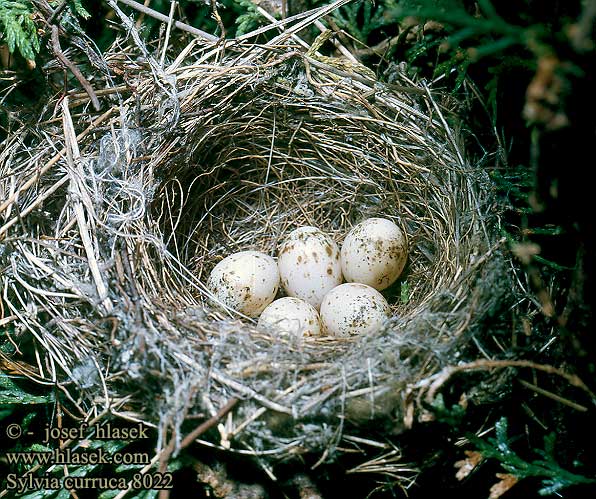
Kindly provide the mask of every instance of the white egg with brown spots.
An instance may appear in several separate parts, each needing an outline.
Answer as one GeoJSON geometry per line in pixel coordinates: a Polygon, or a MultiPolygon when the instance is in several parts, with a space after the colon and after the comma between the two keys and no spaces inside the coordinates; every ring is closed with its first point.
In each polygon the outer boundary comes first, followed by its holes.
{"type": "Polygon", "coordinates": [[[408,250],[406,237],[402,230],[392,221],[384,218],[370,218],[355,226],[347,235],[341,249],[341,263],[343,275],[346,281],[366,284],[378,290],[386,289],[398,279],[402,272],[406,263],[408,250]]]}
{"type": "Polygon", "coordinates": [[[347,337],[366,334],[378,330],[387,320],[391,313],[389,305],[385,298],[375,289],[367,285],[359,283],[345,283],[331,290],[323,299],[320,310],[321,323],[323,334],[339,337],[347,337]]]}
{"type": "Polygon", "coordinates": [[[342,278],[339,248],[335,242],[326,234],[316,227],[305,226],[292,231],[280,246],[278,252],[278,264],[282,287],[289,296],[302,299],[318,309],[324,296],[332,289],[342,283],[342,278]]]}
{"type": "Polygon", "coordinates": [[[263,310],[258,322],[258,327],[267,327],[272,329],[282,336],[292,335],[297,337],[310,336],[320,336],[320,319],[317,310],[311,305],[303,300],[292,297],[284,297],[274,301],[263,310]]]}
{"type": "Polygon", "coordinates": [[[267,254],[255,251],[244,251],[230,255],[217,264],[212,271],[207,283],[209,289],[221,303],[249,317],[256,317],[275,299],[279,286],[279,273],[275,260],[267,254]]]}

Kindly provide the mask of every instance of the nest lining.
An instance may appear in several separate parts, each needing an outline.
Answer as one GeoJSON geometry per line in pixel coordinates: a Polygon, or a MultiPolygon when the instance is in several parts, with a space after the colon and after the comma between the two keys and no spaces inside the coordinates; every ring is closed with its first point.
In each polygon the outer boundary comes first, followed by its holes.
{"type": "Polygon", "coordinates": [[[162,447],[174,428],[178,431],[188,414],[198,411],[213,415],[233,397],[243,399],[234,412],[232,427],[201,440],[204,444],[274,459],[326,448],[326,456],[361,423],[375,418],[393,421],[394,430],[412,425],[413,397],[441,367],[456,360],[472,335],[482,332],[484,318],[503,301],[507,271],[495,244],[496,223],[490,183],[482,168],[468,163],[435,92],[398,74],[400,85],[417,91],[397,93],[380,83],[366,84],[319,70],[307,78],[303,60],[278,45],[271,47],[249,47],[243,57],[211,57],[204,46],[187,55],[188,65],[158,74],[150,63],[137,78],[135,95],[90,123],[88,115],[73,120],[66,100],[60,107],[61,126],[51,119],[37,130],[26,130],[29,153],[20,137],[7,144],[1,163],[2,253],[4,316],[10,316],[16,350],[3,361],[39,382],[61,382],[88,394],[80,406],[81,414],[110,405],[110,413],[159,426],[162,447]],[[213,265],[232,252],[254,248],[273,255],[282,237],[299,225],[314,225],[330,233],[338,242],[355,223],[372,216],[390,217],[407,231],[410,249],[405,275],[390,298],[394,316],[386,327],[364,338],[282,338],[216,306],[204,284],[213,265]],[[27,340],[35,355],[20,355],[27,340]],[[27,214],[14,223],[15,212],[27,214]]]}

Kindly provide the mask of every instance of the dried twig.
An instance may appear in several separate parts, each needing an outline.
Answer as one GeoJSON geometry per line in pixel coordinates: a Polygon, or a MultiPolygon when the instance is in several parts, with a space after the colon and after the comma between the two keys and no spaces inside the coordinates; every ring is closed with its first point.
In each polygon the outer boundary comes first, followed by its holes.
{"type": "Polygon", "coordinates": [[[102,108],[99,101],[91,85],[75,64],[70,61],[64,54],[61,49],[59,39],[59,30],[56,25],[52,25],[51,30],[52,30],[51,34],[52,48],[54,54],[60,62],[70,70],[80,83],[89,96],[95,110],[98,111],[102,108]]]}
{"type": "MultiPolygon", "coordinates": [[[[216,425],[228,412],[232,410],[239,400],[235,398],[232,398],[212,417],[198,426],[185,437],[181,442],[180,449],[184,449],[194,442],[198,437],[216,425]]],[[[163,449],[159,455],[159,472],[163,473],[167,471],[167,465],[170,457],[175,448],[176,435],[172,435],[168,445],[163,449]]],[[[159,499],[167,499],[169,496],[169,490],[165,489],[160,492],[159,499]]]]}
{"type": "MultiPolygon", "coordinates": [[[[98,253],[97,246],[97,241],[94,241],[89,228],[85,211],[81,199],[85,200],[85,193],[79,185],[80,181],[80,177],[83,173],[79,168],[79,160],[80,154],[68,106],[68,99],[66,96],[62,102],[62,108],[66,141],[66,147],[68,163],[71,169],[70,180],[70,190],[75,198],[74,203],[74,209],[81,238],[86,253],[89,269],[94,279],[100,301],[108,314],[112,311],[113,306],[108,296],[108,290],[99,267],[97,257],[98,253]]],[[[87,215],[91,209],[91,202],[87,198],[87,215]]]]}
{"type": "Polygon", "coordinates": [[[214,416],[198,426],[185,437],[181,442],[180,447],[181,449],[185,448],[194,442],[198,437],[217,424],[217,422],[232,410],[239,401],[237,398],[232,398],[223,406],[220,409],[214,416]]]}
{"type": "Polygon", "coordinates": [[[166,55],[170,37],[172,25],[174,21],[173,17],[174,17],[175,10],[177,3],[175,0],[172,0],[170,6],[170,10],[167,23],[165,37],[164,36],[163,47],[160,62],[160,64],[163,68],[166,55]]]}
{"type": "MultiPolygon", "coordinates": [[[[169,20],[168,16],[137,2],[133,0],[117,0],[121,3],[126,5],[148,16],[168,24],[169,20]]],[[[179,21],[175,21],[174,26],[181,30],[209,41],[217,41],[218,37],[186,24],[179,21]]]]}
{"type": "Polygon", "coordinates": [[[582,405],[567,399],[549,391],[539,387],[520,378],[519,383],[525,387],[539,394],[572,408],[581,412],[587,412],[588,408],[582,405]]]}
{"type": "Polygon", "coordinates": [[[428,387],[425,398],[427,403],[432,403],[439,389],[454,375],[461,372],[476,370],[485,370],[499,368],[517,367],[535,369],[544,372],[562,377],[573,386],[579,388],[588,394],[591,398],[592,402],[596,404],[596,396],[584,382],[576,375],[568,373],[549,365],[539,364],[531,361],[521,360],[489,360],[481,359],[470,363],[454,366],[450,366],[444,369],[433,377],[433,381],[428,387]]]}
{"type": "MultiPolygon", "coordinates": [[[[67,0],[63,0],[61,4],[55,9],[47,20],[47,24],[51,25],[62,13],[67,6],[68,5],[68,1],[67,0]]],[[[47,4],[47,8],[51,9],[51,5],[47,4]]]]}

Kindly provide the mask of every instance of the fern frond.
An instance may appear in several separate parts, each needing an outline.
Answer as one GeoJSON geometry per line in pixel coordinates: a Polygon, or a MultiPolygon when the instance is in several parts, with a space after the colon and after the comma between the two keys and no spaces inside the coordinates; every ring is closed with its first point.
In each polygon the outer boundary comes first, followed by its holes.
{"type": "Polygon", "coordinates": [[[40,42],[35,24],[32,19],[33,14],[29,3],[1,0],[0,5],[0,41],[5,43],[12,54],[17,48],[25,59],[31,60],[35,59],[35,54],[39,52],[40,48],[40,42]]]}
{"type": "Polygon", "coordinates": [[[511,447],[512,440],[509,435],[507,418],[502,418],[495,424],[496,436],[485,440],[473,437],[476,446],[485,459],[497,459],[503,468],[520,480],[532,477],[541,479],[542,488],[537,492],[541,495],[549,495],[557,493],[561,490],[570,486],[590,484],[596,483],[596,479],[571,472],[561,466],[558,462],[555,455],[556,449],[556,437],[554,433],[545,436],[543,449],[536,449],[537,459],[529,461],[518,455],[511,447]]]}

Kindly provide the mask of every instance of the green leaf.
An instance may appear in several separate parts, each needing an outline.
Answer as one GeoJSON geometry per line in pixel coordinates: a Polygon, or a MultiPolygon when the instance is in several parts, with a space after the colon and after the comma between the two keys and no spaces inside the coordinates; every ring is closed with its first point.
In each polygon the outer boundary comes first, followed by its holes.
{"type": "Polygon", "coordinates": [[[54,402],[54,396],[52,392],[47,395],[33,395],[24,391],[19,387],[5,374],[0,372],[0,406],[4,405],[19,404],[17,405],[28,404],[42,404],[54,402]]]}
{"type": "Polygon", "coordinates": [[[7,45],[10,52],[13,53],[17,47],[23,57],[30,60],[35,59],[35,53],[39,52],[40,44],[35,24],[32,19],[32,12],[26,4],[8,1],[0,1],[0,41],[4,41],[7,45]]]}
{"type": "Polygon", "coordinates": [[[98,496],[98,499],[112,499],[121,491],[117,490],[107,490],[103,492],[98,496]]]}
{"type": "Polygon", "coordinates": [[[407,281],[405,281],[401,284],[400,291],[400,301],[404,304],[408,303],[409,299],[410,291],[410,287],[407,281]]]}
{"type": "Polygon", "coordinates": [[[457,426],[462,420],[465,414],[465,409],[458,404],[455,404],[450,407],[447,407],[442,394],[438,394],[433,401],[432,406],[432,410],[438,422],[439,421],[448,424],[451,426],[457,426]]]}
{"type": "Polygon", "coordinates": [[[353,2],[344,6],[332,13],[332,15],[338,26],[362,42],[368,44],[370,35],[376,30],[388,25],[394,25],[397,21],[397,17],[394,15],[396,4],[395,0],[383,0],[377,4],[369,1],[353,2]]]}
{"type": "Polygon", "coordinates": [[[28,451],[37,452],[51,452],[52,448],[48,446],[42,444],[34,443],[29,447],[28,451]]]}
{"type": "Polygon", "coordinates": [[[69,499],[72,497],[70,491],[66,489],[62,489],[56,497],[56,499],[69,499]]]}
{"type": "Polygon", "coordinates": [[[533,451],[541,458],[529,461],[518,455],[510,446],[511,439],[508,434],[508,426],[506,418],[501,418],[495,425],[496,437],[483,440],[475,436],[470,436],[470,440],[475,443],[479,452],[487,459],[497,459],[503,468],[519,479],[534,477],[541,479],[542,488],[537,492],[541,495],[548,495],[556,493],[565,488],[575,485],[596,483],[596,479],[570,472],[559,465],[556,459],[556,433],[548,434],[544,439],[544,449],[537,449],[533,451]]]}
{"type": "Polygon", "coordinates": [[[7,409],[3,408],[0,407],[0,421],[7,417],[8,417],[13,414],[14,410],[13,412],[12,408],[7,409]]]}
{"type": "MultiPolygon", "coordinates": [[[[34,60],[41,47],[40,40],[37,32],[37,28],[33,20],[33,11],[31,7],[31,2],[20,2],[0,0],[0,42],[6,43],[10,52],[14,53],[17,48],[22,56],[28,60],[34,60]]],[[[69,0],[69,11],[84,19],[88,19],[91,15],[82,5],[82,0],[69,0]]]]}
{"type": "MultiPolygon", "coordinates": [[[[157,496],[159,491],[155,489],[144,490],[138,491],[137,495],[126,495],[132,499],[153,499],[157,496]]],[[[117,495],[121,491],[117,490],[109,490],[102,493],[97,499],[111,499],[117,495]]]]}
{"type": "Polygon", "coordinates": [[[547,259],[538,255],[534,255],[534,260],[545,265],[550,267],[558,271],[573,270],[573,267],[563,266],[553,261],[547,259]]]}
{"type": "Polygon", "coordinates": [[[236,17],[235,24],[237,25],[236,32],[236,36],[240,36],[251,31],[260,25],[263,20],[263,18],[256,8],[255,4],[253,4],[251,0],[234,0],[234,3],[238,6],[240,11],[244,12],[236,17]]]}
{"type": "Polygon", "coordinates": [[[58,495],[59,491],[55,490],[47,489],[41,489],[25,495],[20,496],[20,499],[53,499],[51,498],[60,499],[64,499],[58,495]]]}
{"type": "Polygon", "coordinates": [[[137,496],[134,496],[135,499],[153,499],[157,496],[158,492],[158,490],[154,489],[150,489],[146,490],[142,490],[137,496]]]}
{"type": "Polygon", "coordinates": [[[71,11],[73,11],[78,15],[84,19],[88,19],[91,15],[83,6],[81,0],[74,0],[70,2],[71,4],[70,9],[71,7],[71,11]]]}

